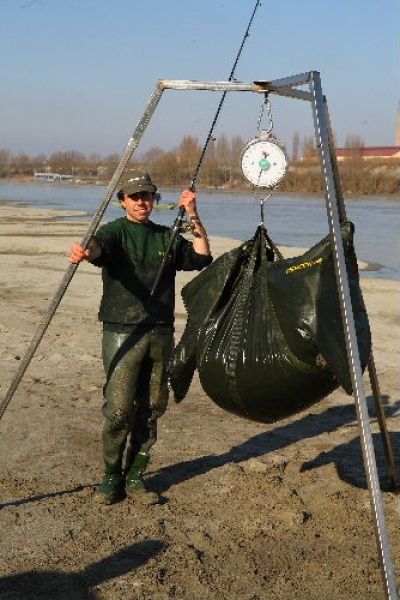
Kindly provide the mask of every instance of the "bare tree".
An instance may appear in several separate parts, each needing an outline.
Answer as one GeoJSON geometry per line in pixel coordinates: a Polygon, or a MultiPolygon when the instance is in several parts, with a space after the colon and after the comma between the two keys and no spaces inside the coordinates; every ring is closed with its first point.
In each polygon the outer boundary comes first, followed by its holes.
{"type": "Polygon", "coordinates": [[[158,147],[151,147],[151,148],[141,155],[140,160],[143,164],[148,165],[149,165],[149,170],[151,170],[151,166],[161,159],[161,157],[165,154],[164,150],[158,147]]]}
{"type": "Polygon", "coordinates": [[[296,162],[299,158],[300,154],[300,135],[298,131],[297,131],[293,134],[292,145],[292,160],[296,162]]]}
{"type": "Polygon", "coordinates": [[[80,152],[73,150],[69,150],[67,151],[61,151],[53,153],[50,157],[50,162],[53,170],[62,174],[71,175],[76,175],[78,172],[78,167],[85,162],[85,155],[80,152]]]}
{"type": "Polygon", "coordinates": [[[169,153],[164,153],[158,162],[157,167],[157,172],[156,174],[158,182],[164,185],[177,186],[181,184],[182,179],[180,166],[177,154],[174,152],[167,152],[169,153]]]}
{"type": "Polygon", "coordinates": [[[0,149],[0,177],[6,177],[9,173],[10,164],[11,158],[11,154],[9,150],[5,149],[0,149]]]}
{"type": "Polygon", "coordinates": [[[302,153],[303,159],[307,159],[314,158],[315,156],[315,141],[313,137],[311,136],[305,136],[303,139],[302,149],[302,153]]]}
{"type": "Polygon", "coordinates": [[[242,180],[240,164],[241,160],[241,156],[246,143],[244,139],[240,135],[235,135],[231,140],[231,177],[233,181],[241,182],[242,180]]]}
{"type": "Polygon", "coordinates": [[[12,159],[12,169],[13,173],[20,175],[33,175],[33,170],[32,165],[30,159],[28,155],[24,153],[21,153],[12,159]]]}
{"type": "Polygon", "coordinates": [[[360,149],[364,148],[365,144],[364,140],[361,136],[353,134],[350,134],[346,136],[345,143],[345,147],[351,149],[360,149]]]}
{"type": "Polygon", "coordinates": [[[184,137],[180,144],[178,149],[178,153],[180,158],[180,164],[185,168],[193,168],[197,161],[201,151],[197,138],[189,135],[184,137]]]}
{"type": "Polygon", "coordinates": [[[229,182],[231,178],[231,147],[230,143],[228,139],[224,134],[217,139],[215,147],[215,152],[217,160],[217,164],[223,180],[223,185],[229,182]]]}

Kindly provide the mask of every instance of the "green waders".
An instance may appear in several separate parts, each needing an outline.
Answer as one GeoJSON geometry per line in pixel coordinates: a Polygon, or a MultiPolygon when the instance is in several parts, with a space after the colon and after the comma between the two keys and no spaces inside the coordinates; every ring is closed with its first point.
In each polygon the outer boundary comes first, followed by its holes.
{"type": "Polygon", "coordinates": [[[96,494],[96,501],[112,504],[124,494],[125,475],[128,495],[146,491],[142,477],[149,460],[149,450],[157,440],[157,419],[165,412],[168,400],[167,369],[173,347],[173,331],[171,327],[159,326],[150,327],[140,326],[125,327],[123,331],[110,329],[105,326],[103,332],[103,361],[106,378],[104,389],[105,402],[102,409],[105,420],[102,434],[105,474],[101,485],[96,494]],[[125,466],[123,459],[126,450],[125,466]]]}

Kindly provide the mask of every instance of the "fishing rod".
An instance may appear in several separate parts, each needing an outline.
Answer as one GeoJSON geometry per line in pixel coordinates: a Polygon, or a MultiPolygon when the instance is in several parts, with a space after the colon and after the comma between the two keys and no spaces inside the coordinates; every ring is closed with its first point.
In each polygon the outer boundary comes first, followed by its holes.
{"type": "MultiPolygon", "coordinates": [[[[171,228],[171,236],[161,264],[152,288],[150,295],[153,297],[157,289],[162,276],[165,270],[166,264],[169,258],[170,252],[177,236],[181,228],[185,212],[185,207],[180,207],[176,218],[171,228]]],[[[226,97],[227,91],[224,91],[218,106],[207,137],[201,153],[188,190],[195,192],[195,184],[205,155],[210,141],[213,139],[213,132],[226,97]]],[[[228,79],[229,82],[234,79],[234,74],[247,38],[258,7],[261,6],[261,0],[257,0],[244,35],[242,39],[241,44],[228,79]]]]}

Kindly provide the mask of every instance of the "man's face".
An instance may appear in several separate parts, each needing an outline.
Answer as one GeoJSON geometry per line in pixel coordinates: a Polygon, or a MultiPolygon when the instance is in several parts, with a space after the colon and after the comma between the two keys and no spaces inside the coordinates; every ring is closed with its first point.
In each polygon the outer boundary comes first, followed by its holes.
{"type": "Polygon", "coordinates": [[[154,203],[154,194],[150,192],[138,192],[129,195],[125,195],[125,197],[122,201],[121,204],[125,210],[128,220],[140,223],[144,223],[148,222],[154,203]]]}

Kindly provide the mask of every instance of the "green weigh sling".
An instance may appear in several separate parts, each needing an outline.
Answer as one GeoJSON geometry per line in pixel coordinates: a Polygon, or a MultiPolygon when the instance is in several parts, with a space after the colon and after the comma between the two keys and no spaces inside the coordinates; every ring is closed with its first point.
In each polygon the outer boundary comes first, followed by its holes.
{"type": "MultiPolygon", "coordinates": [[[[196,367],[204,391],[219,406],[235,414],[261,422],[272,422],[294,414],[317,402],[341,385],[349,395],[352,391],[330,237],[326,237],[300,257],[285,259],[276,259],[264,226],[259,226],[253,238],[215,260],[213,264],[191,281],[181,292],[188,315],[188,319],[184,333],[174,352],[170,367],[170,385],[178,402],[185,398],[196,367]]],[[[369,324],[360,288],[356,256],[353,245],[354,224],[347,222],[341,227],[362,369],[366,366],[370,355],[371,343],[369,324]]]]}

